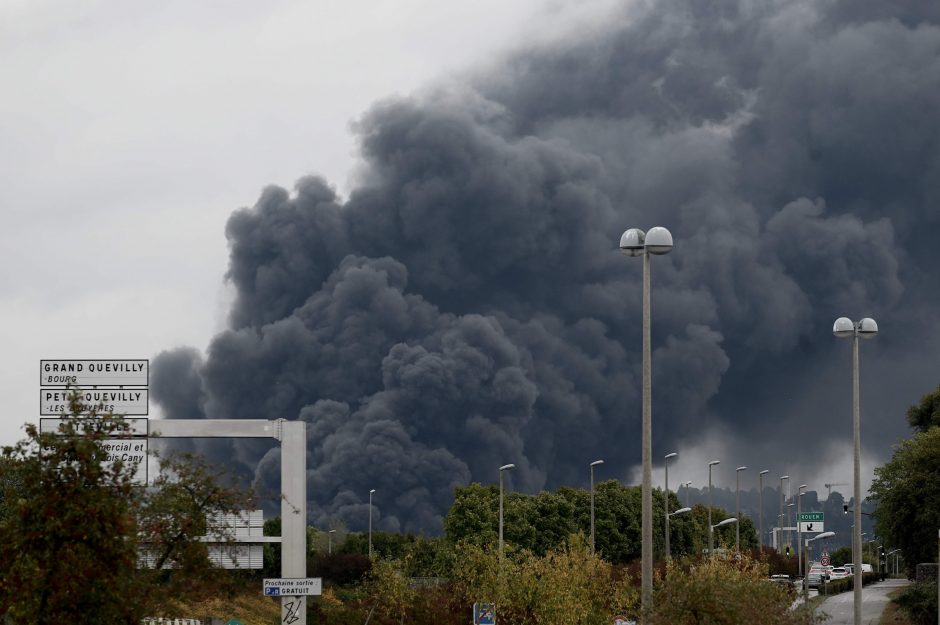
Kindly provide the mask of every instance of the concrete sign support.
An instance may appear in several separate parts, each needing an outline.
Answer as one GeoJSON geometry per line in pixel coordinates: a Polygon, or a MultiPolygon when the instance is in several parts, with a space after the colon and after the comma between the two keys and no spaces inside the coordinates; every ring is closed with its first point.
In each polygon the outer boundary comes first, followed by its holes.
{"type": "MultiPolygon", "coordinates": [[[[282,578],[306,578],[306,510],[307,504],[306,481],[306,423],[302,421],[233,419],[229,420],[208,420],[163,420],[151,423],[152,437],[217,438],[274,438],[281,442],[281,471],[282,491],[281,508],[282,530],[282,578]]],[[[306,596],[281,596],[281,625],[307,625],[306,614],[306,596]]]]}

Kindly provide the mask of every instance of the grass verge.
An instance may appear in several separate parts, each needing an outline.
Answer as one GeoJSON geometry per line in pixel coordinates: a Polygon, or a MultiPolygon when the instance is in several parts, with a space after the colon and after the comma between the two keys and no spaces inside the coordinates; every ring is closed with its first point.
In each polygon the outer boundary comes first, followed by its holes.
{"type": "MultiPolygon", "coordinates": [[[[895,602],[889,601],[886,606],[878,625],[913,625],[907,616],[895,602]]],[[[889,593],[888,598],[892,600],[904,592],[907,588],[899,588],[889,593]]]]}

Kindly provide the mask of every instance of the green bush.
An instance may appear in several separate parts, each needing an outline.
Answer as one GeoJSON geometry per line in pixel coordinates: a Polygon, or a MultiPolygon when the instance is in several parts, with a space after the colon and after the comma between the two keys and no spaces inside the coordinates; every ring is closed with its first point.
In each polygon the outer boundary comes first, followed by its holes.
{"type": "Polygon", "coordinates": [[[931,581],[929,582],[920,582],[913,584],[902,594],[893,600],[908,616],[914,625],[935,625],[937,621],[937,584],[931,581]]]}

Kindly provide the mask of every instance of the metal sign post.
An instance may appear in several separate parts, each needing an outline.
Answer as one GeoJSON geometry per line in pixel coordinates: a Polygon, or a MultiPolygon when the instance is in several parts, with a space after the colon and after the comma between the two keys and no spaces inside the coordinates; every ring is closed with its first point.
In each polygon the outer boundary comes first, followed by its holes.
{"type": "MultiPolygon", "coordinates": [[[[281,543],[282,555],[281,578],[306,579],[306,514],[307,504],[306,481],[306,425],[304,421],[234,419],[230,420],[170,420],[151,423],[152,438],[273,438],[281,442],[281,481],[282,487],[281,510],[282,532],[281,543]]],[[[307,625],[306,614],[306,596],[281,596],[281,625],[307,625]]]]}

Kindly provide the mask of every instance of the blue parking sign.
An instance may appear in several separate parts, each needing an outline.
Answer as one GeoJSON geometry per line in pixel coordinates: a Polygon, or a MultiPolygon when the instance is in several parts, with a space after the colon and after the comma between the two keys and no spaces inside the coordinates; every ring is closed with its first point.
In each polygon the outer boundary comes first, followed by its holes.
{"type": "Polygon", "coordinates": [[[264,594],[267,596],[280,596],[280,588],[275,586],[272,587],[268,587],[264,588],[264,594]]]}
{"type": "Polygon", "coordinates": [[[474,603],[474,625],[495,625],[495,604],[489,603],[474,603]]]}

